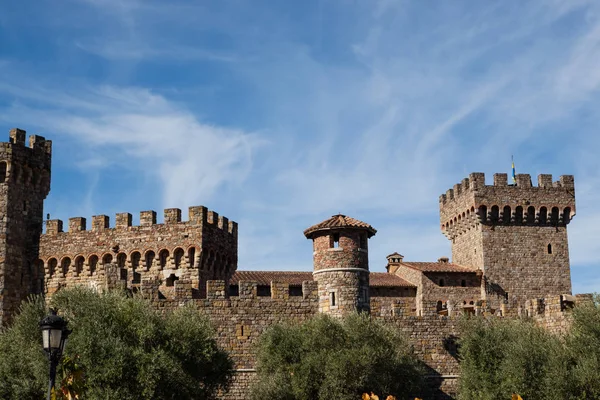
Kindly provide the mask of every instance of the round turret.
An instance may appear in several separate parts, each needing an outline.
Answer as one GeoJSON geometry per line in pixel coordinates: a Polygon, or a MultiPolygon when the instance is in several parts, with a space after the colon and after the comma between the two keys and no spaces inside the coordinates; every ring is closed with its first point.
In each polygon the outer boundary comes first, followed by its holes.
{"type": "Polygon", "coordinates": [[[319,298],[319,311],[325,313],[338,316],[357,311],[370,311],[369,288],[368,241],[377,231],[367,223],[339,214],[333,216],[329,219],[313,226],[304,231],[306,237],[313,240],[314,279],[317,283],[319,298]]]}

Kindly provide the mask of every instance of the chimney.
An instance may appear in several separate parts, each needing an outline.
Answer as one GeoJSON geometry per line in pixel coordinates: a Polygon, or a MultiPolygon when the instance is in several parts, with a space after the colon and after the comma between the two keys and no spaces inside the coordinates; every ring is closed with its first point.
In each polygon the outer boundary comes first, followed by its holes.
{"type": "Polygon", "coordinates": [[[438,259],[438,263],[449,263],[449,258],[447,257],[442,257],[438,259]]]}

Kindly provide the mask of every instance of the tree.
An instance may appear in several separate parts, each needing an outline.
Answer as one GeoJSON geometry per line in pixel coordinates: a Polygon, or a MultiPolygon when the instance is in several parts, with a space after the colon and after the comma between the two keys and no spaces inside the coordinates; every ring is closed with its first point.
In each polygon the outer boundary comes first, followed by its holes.
{"type": "Polygon", "coordinates": [[[420,392],[422,371],[405,338],[394,328],[372,319],[364,314],[353,314],[341,320],[322,315],[314,318],[300,325],[274,325],[262,335],[258,346],[257,363],[258,380],[252,390],[252,398],[288,400],[303,399],[359,399],[362,393],[373,392],[404,398],[420,392]]]}
{"type": "MultiPolygon", "coordinates": [[[[232,362],[228,355],[216,345],[213,332],[207,320],[191,307],[183,307],[163,316],[146,301],[137,297],[127,297],[123,293],[111,292],[100,294],[88,289],[77,288],[61,290],[52,297],[52,304],[69,322],[69,326],[73,331],[69,338],[65,360],[76,359],[85,379],[85,399],[211,399],[218,390],[226,388],[231,376],[232,362]]],[[[0,399],[43,399],[47,383],[48,363],[42,350],[38,322],[47,312],[45,301],[38,297],[23,304],[20,313],[9,328],[0,333],[0,399]]]]}
{"type": "Polygon", "coordinates": [[[459,399],[488,400],[510,398],[511,394],[518,393],[525,399],[557,400],[568,399],[577,400],[600,399],[600,310],[597,296],[595,302],[580,304],[572,312],[572,327],[564,338],[551,334],[529,319],[501,319],[469,318],[462,321],[460,345],[461,371],[459,399]]]}
{"type": "Polygon", "coordinates": [[[561,387],[564,398],[575,399],[600,399],[600,296],[595,295],[593,301],[579,305],[573,309],[573,323],[569,334],[566,338],[566,354],[559,362],[562,366],[564,383],[561,387]]]}
{"type": "Polygon", "coordinates": [[[483,318],[467,318],[462,322],[459,355],[460,353],[460,382],[459,399],[494,400],[505,398],[509,399],[516,392],[524,398],[533,398],[537,399],[548,398],[546,393],[552,391],[547,385],[555,360],[561,355],[562,347],[560,340],[530,321],[493,318],[489,319],[483,318]]]}

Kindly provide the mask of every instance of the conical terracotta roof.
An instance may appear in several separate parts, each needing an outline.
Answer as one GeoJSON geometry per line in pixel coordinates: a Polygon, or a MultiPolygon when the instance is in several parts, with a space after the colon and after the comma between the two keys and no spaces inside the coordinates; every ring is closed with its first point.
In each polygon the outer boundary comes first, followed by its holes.
{"type": "Polygon", "coordinates": [[[369,237],[375,235],[376,231],[372,226],[366,223],[356,219],[341,214],[337,214],[322,222],[312,226],[304,231],[304,235],[308,238],[312,237],[313,233],[322,231],[331,230],[336,230],[346,228],[354,228],[363,229],[367,231],[369,237]]]}

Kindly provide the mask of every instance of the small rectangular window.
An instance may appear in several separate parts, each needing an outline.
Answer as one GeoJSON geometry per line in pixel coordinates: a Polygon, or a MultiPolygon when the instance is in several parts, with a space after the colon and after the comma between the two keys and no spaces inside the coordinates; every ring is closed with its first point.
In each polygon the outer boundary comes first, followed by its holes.
{"type": "Polygon", "coordinates": [[[239,285],[230,285],[229,288],[229,296],[231,297],[235,297],[239,296],[239,285]]]}
{"type": "Polygon", "coordinates": [[[271,286],[269,285],[258,285],[257,288],[257,296],[264,297],[270,297],[271,295],[271,286]]]}
{"type": "Polygon", "coordinates": [[[335,292],[331,292],[329,293],[330,301],[330,306],[336,306],[336,299],[335,292]]]}
{"type": "Polygon", "coordinates": [[[289,289],[289,296],[292,297],[300,297],[303,295],[302,288],[301,286],[290,286],[289,289]]]}
{"type": "Polygon", "coordinates": [[[340,238],[339,233],[337,233],[332,235],[332,244],[333,248],[339,248],[339,242],[340,238]]]}

